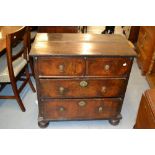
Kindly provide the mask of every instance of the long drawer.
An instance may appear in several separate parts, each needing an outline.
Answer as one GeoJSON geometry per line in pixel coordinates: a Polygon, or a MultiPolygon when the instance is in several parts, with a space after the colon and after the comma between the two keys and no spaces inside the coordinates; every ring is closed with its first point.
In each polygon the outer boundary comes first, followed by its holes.
{"type": "Polygon", "coordinates": [[[132,64],[132,59],[128,58],[120,58],[122,57],[116,58],[101,58],[75,57],[41,57],[43,58],[38,58],[38,73],[40,77],[44,77],[48,76],[50,77],[54,77],[58,78],[59,77],[64,78],[68,76],[90,76],[97,77],[95,76],[104,77],[122,77],[127,76],[129,75],[132,64]]]}
{"type": "Polygon", "coordinates": [[[40,104],[42,104],[42,108],[43,118],[49,120],[65,120],[74,119],[78,120],[83,119],[105,119],[115,117],[120,113],[121,106],[122,104],[122,100],[119,98],[110,99],[106,98],[108,99],[62,99],[64,100],[60,99],[45,100],[40,104]]]}
{"type": "Polygon", "coordinates": [[[88,79],[85,78],[81,79],[41,79],[39,80],[40,86],[40,97],[45,98],[85,98],[104,97],[119,97],[124,94],[127,82],[128,81],[124,78],[114,78],[102,79],[98,78],[94,79],[88,79]]]}

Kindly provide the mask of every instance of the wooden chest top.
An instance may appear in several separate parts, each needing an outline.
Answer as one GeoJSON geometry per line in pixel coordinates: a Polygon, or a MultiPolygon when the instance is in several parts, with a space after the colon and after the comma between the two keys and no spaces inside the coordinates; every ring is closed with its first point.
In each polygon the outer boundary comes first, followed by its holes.
{"type": "Polygon", "coordinates": [[[103,35],[99,34],[89,34],[73,33],[37,33],[35,40],[38,41],[45,41],[43,42],[47,41],[50,42],[48,41],[57,42],[61,41],[68,42],[78,42],[76,41],[81,42],[109,42],[109,40],[112,42],[127,42],[127,40],[123,37],[120,35],[111,35],[107,34],[103,35]]]}
{"type": "Polygon", "coordinates": [[[39,33],[41,34],[37,34],[37,36],[33,45],[31,49],[30,55],[33,56],[50,56],[48,55],[55,56],[127,56],[131,57],[136,56],[136,54],[134,50],[129,46],[128,42],[123,36],[119,35],[107,35],[87,34],[63,34],[57,33],[59,34],[49,33],[39,33]]]}

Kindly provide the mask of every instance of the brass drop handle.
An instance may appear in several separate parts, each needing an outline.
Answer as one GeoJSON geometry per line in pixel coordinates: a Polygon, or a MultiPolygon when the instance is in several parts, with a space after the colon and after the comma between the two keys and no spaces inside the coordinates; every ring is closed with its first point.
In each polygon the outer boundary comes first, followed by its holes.
{"type": "Polygon", "coordinates": [[[59,110],[61,112],[63,112],[65,110],[64,107],[60,107],[59,110]]]}
{"type": "Polygon", "coordinates": [[[106,86],[102,86],[101,91],[103,93],[105,93],[107,89],[106,86]]]}
{"type": "Polygon", "coordinates": [[[86,81],[81,81],[80,84],[81,87],[87,87],[88,86],[88,82],[86,81]]]}
{"type": "Polygon", "coordinates": [[[60,72],[64,72],[64,65],[62,64],[59,65],[59,70],[60,72]]]}
{"type": "Polygon", "coordinates": [[[98,109],[99,112],[103,112],[103,107],[100,106],[98,109]]]}
{"type": "Polygon", "coordinates": [[[105,71],[109,71],[110,67],[110,65],[105,65],[104,68],[105,71]]]}
{"type": "Polygon", "coordinates": [[[77,104],[81,107],[83,107],[87,104],[86,103],[85,101],[81,101],[77,104]]]}
{"type": "Polygon", "coordinates": [[[59,87],[59,91],[62,96],[64,93],[65,88],[63,87],[59,87]]]}

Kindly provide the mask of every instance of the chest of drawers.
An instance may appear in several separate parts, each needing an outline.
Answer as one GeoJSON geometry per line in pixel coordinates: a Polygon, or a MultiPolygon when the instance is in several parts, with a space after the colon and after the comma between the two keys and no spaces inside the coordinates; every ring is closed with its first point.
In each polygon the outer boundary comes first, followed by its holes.
{"type": "Polygon", "coordinates": [[[68,120],[81,120],[104,119],[109,120],[110,123],[114,125],[118,124],[121,118],[121,110],[130,73],[134,56],[136,56],[135,52],[130,48],[127,41],[122,37],[118,35],[105,35],[69,34],[38,34],[32,47],[30,55],[34,57],[35,75],[37,87],[39,114],[38,123],[40,127],[46,127],[49,123],[49,121],[68,120]]]}

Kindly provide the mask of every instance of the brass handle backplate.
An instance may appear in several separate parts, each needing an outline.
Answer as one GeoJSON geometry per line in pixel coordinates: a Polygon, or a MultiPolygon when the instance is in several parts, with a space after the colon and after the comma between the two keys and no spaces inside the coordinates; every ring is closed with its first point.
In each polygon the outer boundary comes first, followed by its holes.
{"type": "Polygon", "coordinates": [[[104,68],[105,71],[109,71],[110,67],[110,65],[105,65],[104,68]]]}
{"type": "Polygon", "coordinates": [[[60,65],[59,66],[59,70],[60,72],[64,72],[64,65],[62,64],[60,65]]]}
{"type": "Polygon", "coordinates": [[[100,106],[98,109],[99,112],[103,112],[103,107],[100,106]]]}
{"type": "Polygon", "coordinates": [[[63,112],[65,110],[64,107],[60,107],[59,110],[61,112],[63,112]]]}
{"type": "Polygon", "coordinates": [[[85,101],[81,101],[78,103],[80,107],[82,107],[86,105],[86,102],[85,101]]]}
{"type": "Polygon", "coordinates": [[[80,84],[81,87],[87,87],[88,86],[88,82],[86,81],[81,81],[80,84]]]}
{"type": "Polygon", "coordinates": [[[107,86],[102,86],[101,91],[103,93],[105,93],[107,88],[105,87],[107,86]]]}
{"type": "Polygon", "coordinates": [[[64,89],[65,91],[64,87],[59,87],[59,91],[62,96],[64,93],[64,89]]]}

